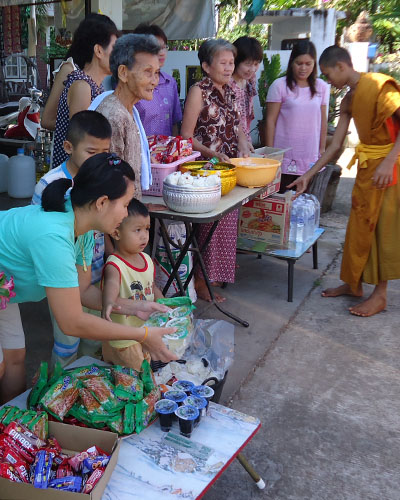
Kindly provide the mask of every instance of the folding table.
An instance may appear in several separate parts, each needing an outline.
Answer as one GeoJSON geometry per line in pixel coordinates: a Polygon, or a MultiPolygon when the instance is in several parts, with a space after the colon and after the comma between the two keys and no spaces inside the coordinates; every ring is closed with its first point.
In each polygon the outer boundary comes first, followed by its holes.
{"type": "MultiPolygon", "coordinates": [[[[243,326],[248,327],[249,323],[222,308],[220,304],[216,302],[211,284],[209,280],[202,256],[202,252],[206,249],[222,217],[240,207],[254,198],[263,194],[267,191],[268,187],[256,188],[252,189],[238,186],[236,186],[231,192],[222,197],[218,205],[215,210],[206,213],[198,214],[189,214],[171,211],[172,210],[154,211],[150,211],[150,216],[159,221],[163,242],[165,246],[168,258],[173,269],[169,278],[163,290],[164,296],[175,279],[181,295],[185,295],[188,286],[194,275],[195,268],[199,265],[201,269],[209,292],[213,303],[217,309],[227,316],[241,324],[243,326]],[[183,244],[174,242],[169,238],[165,220],[176,220],[184,223],[186,228],[186,240],[183,244]],[[185,283],[183,284],[178,271],[181,264],[188,251],[194,254],[194,262],[193,267],[185,283]],[[212,223],[210,230],[202,246],[200,247],[197,240],[197,235],[198,225],[203,223],[212,223]],[[179,249],[180,253],[176,261],[173,257],[170,246],[179,249]]],[[[160,204],[160,198],[151,196],[143,196],[142,201],[146,204],[160,204]]]]}

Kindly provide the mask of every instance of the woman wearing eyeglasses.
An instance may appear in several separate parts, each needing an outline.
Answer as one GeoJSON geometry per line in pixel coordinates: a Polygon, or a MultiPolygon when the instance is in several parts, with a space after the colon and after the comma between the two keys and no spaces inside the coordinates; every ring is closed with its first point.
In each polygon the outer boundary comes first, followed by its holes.
{"type": "MultiPolygon", "coordinates": [[[[179,133],[179,123],[182,119],[182,113],[176,81],[172,76],[160,70],[160,77],[159,82],[153,93],[153,97],[152,101],[142,100],[135,105],[140,115],[141,120],[147,135],[160,134],[158,135],[177,136],[179,133]]],[[[167,42],[167,38],[163,30],[158,25],[149,25],[144,23],[137,26],[133,33],[151,35],[155,36],[160,45],[160,50],[158,56],[160,69],[164,66],[168,50],[167,42]]]]}
{"type": "MultiPolygon", "coordinates": [[[[154,360],[169,361],[177,358],[165,348],[161,337],[176,330],[169,328],[136,328],[120,325],[83,312],[82,306],[102,310],[101,291],[92,285],[84,286],[86,274],[90,274],[94,240],[93,229],[108,234],[115,231],[127,214],[127,207],[134,194],[134,183],[135,175],[129,164],[107,153],[101,153],[90,158],[84,162],[74,179],[57,179],[43,190],[42,205],[32,205],[0,212],[0,267],[7,277],[13,276],[15,297],[11,298],[7,308],[0,311],[0,380],[1,402],[7,402],[25,389],[25,342],[17,303],[40,301],[46,297],[59,327],[66,334],[76,337],[99,340],[135,340],[142,343],[154,360]],[[4,363],[2,348],[14,351],[13,363],[4,363]],[[71,186],[70,196],[65,200],[65,194],[71,186]]],[[[162,305],[151,302],[118,299],[115,312],[138,316],[144,319],[152,312],[166,310],[162,305]]]]}

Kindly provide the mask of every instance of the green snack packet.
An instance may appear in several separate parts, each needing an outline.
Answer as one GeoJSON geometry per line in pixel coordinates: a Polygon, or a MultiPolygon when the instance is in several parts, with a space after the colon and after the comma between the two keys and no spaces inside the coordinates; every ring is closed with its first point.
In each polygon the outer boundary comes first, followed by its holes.
{"type": "Polygon", "coordinates": [[[49,388],[40,401],[43,407],[51,414],[59,420],[62,421],[77,399],[79,395],[79,384],[78,380],[70,375],[65,375],[49,388]]]}
{"type": "Polygon", "coordinates": [[[159,387],[155,387],[152,392],[147,395],[144,399],[136,404],[135,413],[135,430],[138,434],[145,428],[155,419],[157,415],[154,408],[155,404],[161,397],[161,393],[159,387]]]}
{"type": "Polygon", "coordinates": [[[124,410],[123,421],[123,434],[131,434],[134,432],[135,424],[135,404],[133,403],[127,403],[125,406],[124,410]]]}
{"type": "Polygon", "coordinates": [[[27,410],[19,419],[21,423],[28,427],[28,425],[33,419],[37,417],[37,412],[32,410],[27,410]]]}
{"type": "Polygon", "coordinates": [[[185,306],[187,306],[192,310],[196,309],[189,297],[186,297],[182,296],[184,297],[179,297],[163,298],[157,299],[157,303],[159,303],[171,308],[185,306]]]}
{"type": "Polygon", "coordinates": [[[70,370],[68,370],[68,373],[79,379],[85,379],[96,376],[103,376],[105,375],[104,370],[103,368],[98,366],[98,365],[93,364],[86,366],[77,368],[70,370]]]}
{"type": "Polygon", "coordinates": [[[6,416],[3,419],[2,424],[6,426],[11,422],[17,419],[19,414],[21,413],[21,409],[17,407],[13,406],[14,407],[10,407],[10,409],[6,416]]]}
{"type": "Polygon", "coordinates": [[[140,378],[139,373],[135,370],[131,368],[115,365],[112,370],[114,378],[115,390],[117,397],[123,400],[130,401],[138,401],[143,399],[143,382],[140,378]]]}
{"type": "Polygon", "coordinates": [[[48,383],[48,387],[50,387],[58,381],[64,374],[64,370],[61,365],[59,361],[57,361],[55,365],[51,376],[49,379],[48,383]]]}
{"type": "Polygon", "coordinates": [[[47,386],[48,382],[48,363],[43,361],[40,365],[38,378],[37,379],[29,394],[27,404],[28,408],[33,409],[36,407],[44,390],[47,386]]]}
{"type": "Polygon", "coordinates": [[[115,393],[115,388],[111,382],[105,377],[92,377],[82,381],[83,385],[92,392],[93,395],[106,411],[111,412],[116,411],[120,409],[124,406],[124,403],[118,399],[115,393]]]}
{"type": "Polygon", "coordinates": [[[145,396],[151,392],[156,386],[157,385],[155,381],[153,373],[150,366],[149,362],[145,359],[142,363],[141,368],[141,378],[143,382],[144,388],[144,394],[145,396]]]}
{"type": "Polygon", "coordinates": [[[119,435],[123,434],[124,427],[123,418],[123,410],[116,413],[112,414],[111,414],[107,420],[107,426],[113,431],[119,434],[119,435]]]}
{"type": "Polygon", "coordinates": [[[104,429],[105,425],[104,415],[102,422],[94,422],[91,414],[90,416],[83,404],[75,403],[68,413],[68,416],[72,416],[88,427],[99,429],[104,429]]]}
{"type": "Polygon", "coordinates": [[[40,412],[27,426],[34,434],[44,441],[47,441],[48,435],[48,416],[46,412],[40,412]]]}
{"type": "Polygon", "coordinates": [[[0,410],[0,422],[2,422],[4,418],[5,418],[8,413],[12,408],[11,406],[3,406],[0,410]]]}
{"type": "Polygon", "coordinates": [[[155,419],[157,415],[155,409],[155,403],[161,399],[161,393],[160,389],[157,385],[144,399],[144,400],[147,405],[147,409],[145,417],[143,423],[144,427],[146,427],[155,419]]]}
{"type": "Polygon", "coordinates": [[[135,430],[138,435],[145,427],[144,423],[146,416],[148,408],[148,405],[145,400],[143,400],[136,403],[135,408],[135,430]]]}

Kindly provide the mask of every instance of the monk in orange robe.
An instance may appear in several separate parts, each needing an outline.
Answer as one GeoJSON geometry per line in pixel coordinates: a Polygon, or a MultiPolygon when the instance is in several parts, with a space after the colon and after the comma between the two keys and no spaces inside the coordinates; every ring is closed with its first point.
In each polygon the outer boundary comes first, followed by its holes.
{"type": "Polygon", "coordinates": [[[349,85],[350,89],[341,103],[340,118],[331,144],[312,168],[288,187],[297,187],[297,195],[304,192],[311,178],[332,159],[344,142],[351,118],[353,117],[360,141],[349,167],[358,159],[358,169],[352,194],[352,206],[347,228],[341,270],[341,279],[345,282],[338,287],[325,290],[322,295],[326,297],[345,295],[363,296],[362,282],[374,284],[375,288],[373,292],[365,301],[349,309],[351,313],[360,316],[371,316],[385,309],[387,294],[387,280],[400,279],[400,254],[398,246],[400,241],[400,179],[398,182],[400,166],[400,88],[394,79],[386,75],[377,73],[360,73],[354,70],[349,53],[345,49],[335,46],[330,46],[322,54],[319,61],[321,70],[331,84],[340,89],[349,85]]]}

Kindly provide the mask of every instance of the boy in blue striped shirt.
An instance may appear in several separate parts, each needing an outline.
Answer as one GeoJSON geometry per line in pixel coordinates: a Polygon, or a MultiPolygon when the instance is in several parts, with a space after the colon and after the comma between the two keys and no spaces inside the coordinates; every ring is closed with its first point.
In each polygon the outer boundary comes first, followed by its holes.
{"type": "MultiPolygon", "coordinates": [[[[109,122],[103,115],[95,111],[82,111],[77,113],[71,118],[64,143],[64,148],[70,157],[59,166],[51,170],[40,179],[35,188],[32,200],[32,204],[40,205],[43,191],[47,185],[56,180],[62,178],[73,179],[85,160],[98,153],[109,152],[112,132],[109,122]]],[[[59,328],[52,315],[54,342],[52,354],[52,363],[59,361],[63,367],[75,360],[79,355],[96,355],[97,350],[101,354],[101,342],[87,340],[65,335],[59,328]]],[[[94,231],[95,242],[93,259],[91,266],[92,284],[100,283],[105,254],[104,234],[94,231]]],[[[89,311],[94,314],[101,315],[96,311],[89,311]]]]}

